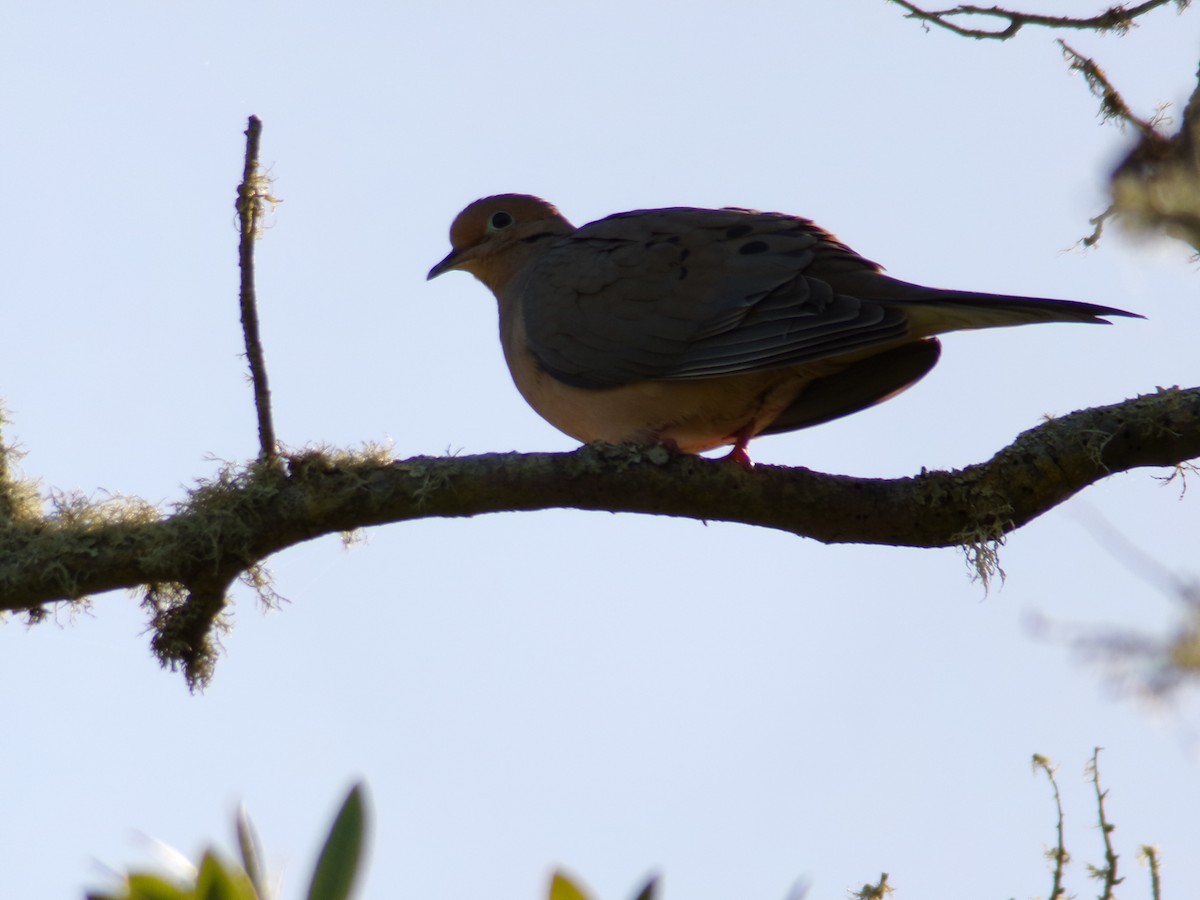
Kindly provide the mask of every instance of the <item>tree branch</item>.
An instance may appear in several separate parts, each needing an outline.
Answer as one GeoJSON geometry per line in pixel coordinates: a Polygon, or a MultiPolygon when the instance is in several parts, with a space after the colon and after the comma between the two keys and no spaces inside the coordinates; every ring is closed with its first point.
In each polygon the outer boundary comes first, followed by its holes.
{"type": "MultiPolygon", "coordinates": [[[[1182,126],[1175,136],[1164,135],[1162,110],[1148,120],[1135,114],[1095,61],[1058,40],[1072,70],[1081,72],[1093,93],[1101,99],[1101,115],[1137,130],[1139,142],[1112,174],[1110,184],[1113,200],[1108,209],[1090,221],[1095,230],[1080,242],[1090,247],[1099,241],[1105,221],[1116,216],[1134,230],[1164,233],[1188,243],[1200,254],[1200,78],[1184,112],[1182,126]]],[[[1133,27],[1137,18],[1171,1],[1149,0],[1130,7],[1118,3],[1091,17],[1054,16],[966,4],[938,10],[926,10],[907,0],[889,0],[906,9],[906,17],[920,20],[926,26],[935,25],[967,38],[1005,40],[1013,37],[1025,26],[1124,33],[1133,27]],[[966,27],[955,22],[955,18],[1003,22],[997,29],[966,27]]],[[[1191,0],[1173,0],[1180,11],[1189,7],[1191,0]]]]}
{"type": "MultiPolygon", "coordinates": [[[[1136,18],[1173,0],[1148,0],[1129,8],[1122,5],[1115,5],[1096,15],[1089,17],[1054,16],[1010,10],[998,7],[983,7],[972,5],[961,5],[941,10],[925,10],[906,0],[890,0],[908,11],[906,17],[943,28],[961,36],[982,39],[1006,40],[1012,38],[1026,25],[1058,29],[1093,30],[1101,33],[1110,32],[1125,33],[1132,27],[1136,18]],[[1006,24],[998,30],[968,27],[957,24],[951,19],[977,17],[989,20],[1005,20],[1006,24]]],[[[1174,0],[1181,11],[1189,5],[1190,0],[1174,0]]]]}
{"type": "Polygon", "coordinates": [[[1106,119],[1115,119],[1122,125],[1128,124],[1144,137],[1150,135],[1158,135],[1157,128],[1161,119],[1143,119],[1135,114],[1096,62],[1092,59],[1081,54],[1060,38],[1057,42],[1069,64],[1070,70],[1081,72],[1092,94],[1101,99],[1101,115],[1106,119]]]}
{"type": "Polygon", "coordinates": [[[285,467],[260,462],[222,472],[215,481],[201,485],[169,516],[140,502],[119,499],[102,504],[62,503],[54,516],[28,514],[0,520],[0,610],[37,610],[45,603],[120,588],[142,588],[154,613],[155,648],[165,665],[183,664],[192,683],[203,683],[213,660],[207,633],[218,623],[227,587],[272,554],[315,537],[399,521],[554,508],[631,512],[760,525],[828,543],[862,543],[917,547],[982,546],[1033,519],[1090,484],[1117,472],[1145,466],[1171,466],[1200,455],[1200,388],[1163,390],[1115,405],[1076,412],[1026,431],[989,461],[960,470],[887,480],[821,474],[802,468],[759,466],[750,471],[716,460],[671,454],[667,449],[591,445],[569,454],[491,454],[468,457],[391,459],[381,452],[347,453],[308,451],[284,456],[285,467]]]}
{"type": "Polygon", "coordinates": [[[1180,128],[1174,136],[1163,135],[1155,128],[1139,129],[1140,140],[1113,172],[1110,181],[1114,209],[1124,223],[1133,229],[1151,233],[1160,232],[1185,242],[1200,254],[1200,70],[1196,84],[1184,109],[1180,128]]]}
{"type": "Polygon", "coordinates": [[[261,234],[266,205],[280,202],[269,194],[269,181],[259,168],[259,151],[262,123],[258,117],[250,116],[246,133],[247,140],[243,178],[239,186],[236,204],[240,225],[239,263],[241,274],[240,297],[241,319],[254,394],[260,436],[260,459],[276,459],[278,454],[272,416],[265,360],[259,335],[254,272],[254,244],[261,234]]]}
{"type": "Polygon", "coordinates": [[[1097,803],[1099,824],[1105,851],[1105,862],[1103,867],[1087,866],[1092,877],[1103,881],[1103,893],[1100,900],[1113,900],[1115,887],[1125,880],[1118,876],[1118,857],[1113,848],[1111,837],[1114,826],[1107,820],[1104,805],[1108,792],[1101,789],[1099,781],[1098,756],[1102,748],[1096,747],[1087,769],[1093,783],[1097,803]]]}
{"type": "Polygon", "coordinates": [[[1173,136],[1165,133],[1166,118],[1161,109],[1149,119],[1136,115],[1096,62],[1059,40],[1059,44],[1072,69],[1081,73],[1093,94],[1101,100],[1101,115],[1123,126],[1128,125],[1138,134],[1138,141],[1109,177],[1112,202],[1107,210],[1091,220],[1096,229],[1081,241],[1086,246],[1092,246],[1099,240],[1105,221],[1115,216],[1132,230],[1150,233],[1162,233],[1186,242],[1200,254],[1200,70],[1193,91],[1184,109],[1179,130],[1173,136]]]}

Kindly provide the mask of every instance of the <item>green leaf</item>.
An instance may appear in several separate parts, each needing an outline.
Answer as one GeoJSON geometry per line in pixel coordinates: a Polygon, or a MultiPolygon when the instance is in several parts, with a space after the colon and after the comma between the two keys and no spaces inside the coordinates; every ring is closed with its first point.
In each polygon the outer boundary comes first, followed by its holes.
{"type": "Polygon", "coordinates": [[[309,900],[345,900],[349,897],[361,864],[365,832],[364,787],[360,782],[350,790],[333,824],[316,865],[307,896],[309,900]]]}
{"type": "Polygon", "coordinates": [[[195,900],[257,900],[257,894],[246,872],[235,864],[224,862],[210,849],[205,854],[201,862],[194,892],[195,900]]]}
{"type": "Polygon", "coordinates": [[[150,873],[130,873],[126,878],[127,890],[127,900],[187,900],[190,892],[179,884],[162,876],[150,873]]]}
{"type": "Polygon", "coordinates": [[[567,875],[561,870],[556,870],[552,878],[549,895],[549,900],[590,900],[586,893],[567,875]]]}
{"type": "Polygon", "coordinates": [[[243,804],[239,805],[236,821],[236,834],[244,868],[260,900],[268,900],[264,870],[261,862],[262,858],[261,846],[256,830],[243,804]]]}

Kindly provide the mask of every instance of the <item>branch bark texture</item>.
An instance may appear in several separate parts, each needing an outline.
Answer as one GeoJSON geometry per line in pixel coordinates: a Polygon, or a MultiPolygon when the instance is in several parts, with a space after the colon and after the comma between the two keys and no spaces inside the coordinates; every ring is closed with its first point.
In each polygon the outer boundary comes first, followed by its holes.
{"type": "Polygon", "coordinates": [[[259,331],[254,263],[254,244],[261,234],[266,205],[280,202],[269,194],[269,180],[260,170],[259,157],[262,123],[258,117],[250,116],[246,133],[247,141],[242,183],[239,184],[236,204],[240,225],[239,263],[241,273],[240,292],[241,319],[259,426],[260,458],[265,460],[276,458],[277,450],[266,367],[259,331]]]}
{"type": "Polygon", "coordinates": [[[1139,467],[1176,465],[1200,455],[1200,388],[1163,390],[1112,406],[1080,411],[1028,430],[990,460],[958,471],[937,471],[891,480],[825,475],[801,468],[759,466],[750,471],[717,460],[673,455],[664,448],[588,446],[569,454],[507,454],[390,460],[379,454],[305,452],[288,455],[285,470],[260,463],[199,486],[173,514],[159,516],[142,504],[66,508],[54,517],[20,516],[0,521],[0,609],[20,610],[118,588],[171,584],[228,583],[272,554],[312,538],[376,525],[434,517],[464,517],[506,511],[567,508],[676,516],[770,527],[824,542],[936,547],[999,538],[1105,476],[1139,467]]]}
{"type": "Polygon", "coordinates": [[[989,7],[967,4],[936,10],[926,10],[906,0],[890,0],[907,10],[906,17],[916,19],[927,25],[935,25],[958,35],[978,39],[1006,40],[1015,36],[1024,26],[1123,33],[1132,28],[1136,19],[1156,8],[1172,2],[1181,10],[1190,4],[1190,0],[1146,0],[1133,6],[1113,5],[1095,15],[1083,17],[1051,15],[1013,10],[994,6],[989,7]],[[995,23],[997,28],[979,27],[959,24],[956,20],[995,23]]]}

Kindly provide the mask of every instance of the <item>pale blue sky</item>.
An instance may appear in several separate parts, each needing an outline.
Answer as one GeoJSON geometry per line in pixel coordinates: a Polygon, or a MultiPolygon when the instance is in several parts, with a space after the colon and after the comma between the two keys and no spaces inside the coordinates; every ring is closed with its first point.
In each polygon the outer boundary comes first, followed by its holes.
{"type": "MultiPolygon", "coordinates": [[[[1046,416],[1196,380],[1196,273],[1183,246],[1138,244],[1111,232],[1097,251],[1065,253],[1104,206],[1103,176],[1130,139],[1096,119],[1097,104],[1043,31],[997,46],[924,31],[881,0],[437,3],[115,3],[10,4],[0,15],[0,96],[9,138],[0,143],[0,231],[7,295],[0,387],[27,475],[58,489],[176,502],[190,483],[256,451],[252,401],[240,358],[233,200],[249,113],[264,118],[263,154],[283,203],[259,248],[260,310],[280,438],[291,447],[393,440],[396,455],[567,450],[575,446],[525,407],[502,365],[491,296],[465,274],[425,283],[455,212],[480,195],[514,190],[546,196],[577,224],[622,209],[676,204],[752,206],[809,215],[899,277],[941,286],[1079,299],[1136,310],[1150,318],[1102,328],[1063,325],[950,336],[935,373],[891,404],[817,429],[755,442],[755,459],[868,477],[977,463],[1046,416]]],[[[1067,647],[1031,636],[1027,617],[1164,630],[1174,619],[1173,603],[1107,551],[1086,523],[1103,516],[1169,567],[1196,574],[1197,501],[1141,472],[1114,477],[1014,534],[1002,554],[1009,582],[985,598],[956,552],[829,546],[748,527],[563,510],[377,528],[349,552],[328,537],[269,561],[288,606],[265,616],[242,589],[213,684],[196,698],[150,658],[144,614],[125,592],[96,597],[92,613],[31,629],[0,628],[0,677],[5,681],[0,895],[77,898],[110,867],[147,862],[141,832],[195,855],[210,838],[228,845],[232,809],[246,801],[288,897],[298,897],[317,843],[346,785],[366,777],[376,818],[366,898],[541,898],[551,865],[568,865],[605,900],[624,898],[651,868],[663,872],[663,900],[780,900],[803,877],[816,898],[837,898],[888,870],[900,898],[1045,896],[1054,806],[1028,759],[1036,751],[1060,763],[1075,892],[1088,891],[1080,865],[1101,860],[1084,764],[1099,744],[1129,899],[1150,895],[1135,846],[1160,845],[1168,897],[1189,896],[1200,881],[1196,707],[1160,712],[1119,697],[1067,647]]],[[[1139,110],[1186,99],[1196,68],[1200,15],[1161,10],[1128,38],[1068,36],[1100,61],[1139,110]]]]}

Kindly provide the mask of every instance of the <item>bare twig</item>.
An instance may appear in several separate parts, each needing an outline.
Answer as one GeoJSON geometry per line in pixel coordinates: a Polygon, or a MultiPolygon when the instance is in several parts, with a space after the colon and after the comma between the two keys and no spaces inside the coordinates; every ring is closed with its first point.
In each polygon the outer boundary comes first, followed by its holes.
{"type": "Polygon", "coordinates": [[[1064,838],[1064,817],[1060,792],[1056,779],[1054,769],[1048,758],[1035,753],[1032,759],[1032,763],[1035,770],[1039,769],[1045,772],[1052,786],[1056,807],[1056,826],[1057,838],[1055,850],[1047,851],[1047,855],[1054,863],[1052,890],[1048,900],[1056,900],[1066,894],[1063,885],[1064,868],[1069,859],[1069,855],[1065,849],[1064,838]]]}
{"type": "Polygon", "coordinates": [[[1123,222],[1134,230],[1163,233],[1186,242],[1200,254],[1200,76],[1183,113],[1180,128],[1174,135],[1166,136],[1155,131],[1141,131],[1141,139],[1114,171],[1111,178],[1113,205],[1123,222]]]}
{"type": "MultiPolygon", "coordinates": [[[[961,36],[982,39],[1006,40],[1013,37],[1026,25],[1057,29],[1090,30],[1102,33],[1109,32],[1124,33],[1132,27],[1136,18],[1172,0],[1149,0],[1132,7],[1115,5],[1094,16],[1086,17],[1055,16],[1015,11],[993,6],[960,5],[943,10],[925,10],[906,0],[890,0],[908,11],[907,17],[917,19],[928,25],[935,25],[961,36]],[[989,21],[1001,20],[999,30],[966,27],[951,20],[956,17],[979,17],[989,21]]],[[[1191,0],[1173,0],[1181,11],[1191,0]]]]}
{"type": "Polygon", "coordinates": [[[1090,234],[1081,239],[1079,243],[1086,248],[1094,246],[1101,239],[1106,222],[1115,215],[1115,209],[1111,204],[1107,209],[1089,220],[1089,224],[1093,224],[1094,228],[1090,234]]]}
{"type": "Polygon", "coordinates": [[[1158,849],[1151,845],[1144,845],[1140,848],[1139,855],[1148,865],[1151,878],[1152,900],[1161,900],[1160,862],[1158,849]]]}
{"type": "Polygon", "coordinates": [[[1182,462],[1174,466],[1169,475],[1155,477],[1164,487],[1179,481],[1179,492],[1178,499],[1183,500],[1186,495],[1189,474],[1200,475],[1200,466],[1190,462],[1182,462]]]}
{"type": "Polygon", "coordinates": [[[276,461],[278,454],[270,404],[270,395],[263,351],[259,335],[254,274],[254,243],[261,233],[266,203],[275,204],[279,201],[269,195],[269,181],[260,169],[258,160],[262,123],[258,117],[251,115],[246,133],[247,139],[243,179],[238,189],[237,207],[240,224],[239,260],[241,272],[240,304],[241,318],[254,393],[260,435],[260,460],[276,461]]]}
{"type": "Polygon", "coordinates": [[[1162,130],[1168,121],[1162,106],[1148,119],[1135,114],[1094,60],[1082,54],[1060,39],[1059,45],[1072,70],[1082,74],[1092,94],[1101,100],[1100,113],[1105,120],[1115,120],[1120,128],[1130,125],[1139,135],[1138,143],[1112,175],[1111,182],[1113,201],[1105,211],[1091,220],[1095,230],[1080,242],[1087,248],[1099,242],[1106,220],[1116,217],[1133,229],[1149,230],[1160,228],[1187,241],[1200,251],[1200,216],[1196,215],[1197,169],[1191,134],[1195,129],[1195,110],[1192,102],[1186,111],[1184,126],[1176,136],[1168,137],[1162,130]]]}
{"type": "Polygon", "coordinates": [[[1084,56],[1070,46],[1060,38],[1057,42],[1060,46],[1065,58],[1069,61],[1071,70],[1080,72],[1094,95],[1101,99],[1101,115],[1106,119],[1114,119],[1123,124],[1127,123],[1143,136],[1158,136],[1156,121],[1143,119],[1134,113],[1094,60],[1084,56]]]}
{"type": "MultiPolygon", "coordinates": [[[[1091,91],[1101,100],[1101,115],[1137,130],[1141,140],[1111,177],[1113,201],[1108,210],[1091,220],[1094,230],[1080,241],[1087,248],[1098,243],[1106,220],[1115,215],[1134,230],[1162,232],[1185,241],[1200,253],[1200,134],[1200,89],[1194,94],[1184,114],[1183,128],[1172,138],[1161,132],[1165,120],[1160,110],[1148,119],[1136,115],[1095,62],[1059,39],[1060,46],[1073,71],[1082,73],[1091,91]]],[[[927,10],[907,0],[890,0],[906,10],[906,17],[919,20],[928,29],[932,24],[966,38],[1004,40],[1012,38],[1026,25],[1048,28],[1125,33],[1136,24],[1135,20],[1171,0],[1150,0],[1130,6],[1118,2],[1097,15],[1082,17],[1044,15],[1003,8],[961,4],[943,9],[927,10]],[[975,27],[959,23],[983,21],[995,27],[975,27]]],[[[1173,0],[1180,11],[1187,8],[1192,0],[1173,0]]]]}
{"type": "Polygon", "coordinates": [[[869,884],[864,884],[860,891],[850,895],[857,900],[881,900],[894,892],[893,887],[888,884],[889,873],[884,872],[877,883],[873,885],[869,884]]]}
{"type": "Polygon", "coordinates": [[[1088,765],[1087,771],[1093,782],[1097,801],[1099,823],[1105,850],[1105,863],[1103,867],[1088,866],[1090,874],[1103,882],[1103,893],[1100,900],[1113,900],[1113,889],[1125,879],[1118,877],[1118,858],[1113,849],[1111,836],[1114,826],[1107,820],[1104,807],[1107,791],[1102,790],[1099,783],[1098,756],[1101,748],[1095,747],[1092,759],[1088,765]]]}

